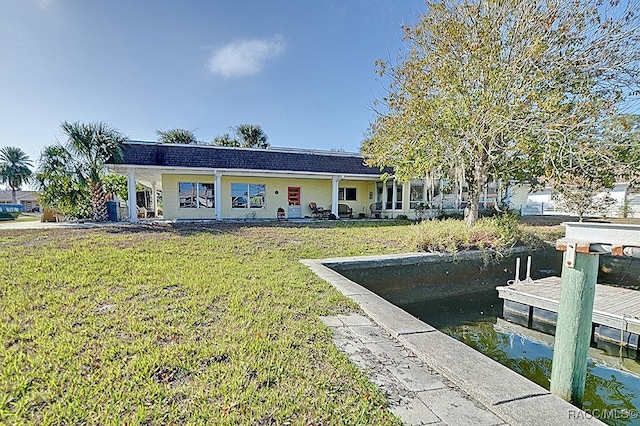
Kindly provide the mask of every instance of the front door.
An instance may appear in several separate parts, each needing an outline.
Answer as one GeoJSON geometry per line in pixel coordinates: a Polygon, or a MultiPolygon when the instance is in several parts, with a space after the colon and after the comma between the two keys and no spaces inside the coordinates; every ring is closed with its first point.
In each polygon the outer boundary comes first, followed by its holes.
{"type": "Polygon", "coordinates": [[[288,218],[302,218],[301,205],[301,187],[288,187],[288,218]]]}

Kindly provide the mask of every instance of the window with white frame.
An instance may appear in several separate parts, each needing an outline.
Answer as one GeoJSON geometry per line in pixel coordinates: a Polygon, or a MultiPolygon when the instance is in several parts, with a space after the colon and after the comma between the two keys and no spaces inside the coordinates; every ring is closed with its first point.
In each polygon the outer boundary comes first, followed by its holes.
{"type": "Polygon", "coordinates": [[[395,208],[397,210],[402,210],[403,206],[403,184],[399,182],[395,181],[394,182],[396,191],[395,208]]]}
{"type": "Polygon", "coordinates": [[[183,182],[179,182],[179,208],[215,208],[214,187],[214,183],[183,182]]]}
{"type": "Polygon", "coordinates": [[[403,184],[394,180],[388,180],[385,184],[385,209],[392,210],[390,209],[401,210],[403,207],[403,184]]]}
{"type": "Polygon", "coordinates": [[[340,187],[338,190],[338,199],[342,201],[356,201],[357,199],[357,193],[356,188],[350,188],[340,187]]]}
{"type": "Polygon", "coordinates": [[[236,183],[231,184],[232,208],[265,208],[265,200],[266,188],[264,184],[253,184],[236,183]]]}
{"type": "Polygon", "coordinates": [[[416,182],[411,182],[410,187],[410,209],[416,210],[420,205],[424,203],[424,186],[423,182],[419,181],[414,181],[416,182]]]}

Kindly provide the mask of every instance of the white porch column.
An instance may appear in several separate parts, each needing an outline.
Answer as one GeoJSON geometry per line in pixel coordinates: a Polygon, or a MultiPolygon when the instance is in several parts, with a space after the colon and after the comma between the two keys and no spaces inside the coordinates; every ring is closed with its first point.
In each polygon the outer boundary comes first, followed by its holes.
{"type": "Polygon", "coordinates": [[[157,186],[156,181],[152,182],[152,200],[154,208],[154,218],[157,218],[159,213],[158,204],[157,190],[157,186]]]}
{"type": "Polygon", "coordinates": [[[136,187],[135,170],[128,170],[128,199],[129,215],[130,215],[129,219],[130,223],[137,223],[137,212],[136,191],[136,187]]]}
{"type": "Polygon", "coordinates": [[[406,214],[405,215],[411,211],[410,204],[410,181],[406,181],[408,182],[399,182],[402,187],[402,206],[403,214],[406,214]]]}
{"type": "Polygon", "coordinates": [[[334,176],[332,179],[332,194],[331,213],[338,217],[338,192],[339,182],[341,179],[341,177],[334,176]]]}
{"type": "Polygon", "coordinates": [[[215,210],[216,218],[218,221],[222,220],[222,195],[221,197],[222,187],[221,180],[222,174],[218,172],[215,172],[214,175],[215,176],[214,195],[215,210]]]}

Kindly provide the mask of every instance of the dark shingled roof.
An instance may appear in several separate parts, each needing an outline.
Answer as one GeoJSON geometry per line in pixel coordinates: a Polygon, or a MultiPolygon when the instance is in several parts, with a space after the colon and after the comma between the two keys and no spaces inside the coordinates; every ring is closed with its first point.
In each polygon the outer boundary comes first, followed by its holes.
{"type": "Polygon", "coordinates": [[[292,152],[269,149],[250,149],[189,145],[181,145],[154,143],[129,142],[125,144],[123,164],[148,166],[205,168],[220,169],[236,169],[309,172],[340,174],[353,174],[379,176],[382,172],[378,169],[366,166],[361,156],[338,153],[320,153],[312,151],[307,152],[301,151],[292,152]]]}

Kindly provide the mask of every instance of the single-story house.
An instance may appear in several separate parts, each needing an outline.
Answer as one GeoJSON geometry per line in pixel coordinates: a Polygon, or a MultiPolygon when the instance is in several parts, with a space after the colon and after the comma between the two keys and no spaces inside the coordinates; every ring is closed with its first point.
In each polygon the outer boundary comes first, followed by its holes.
{"type": "MultiPolygon", "coordinates": [[[[400,215],[414,216],[416,207],[429,198],[427,181],[398,182],[392,178],[381,182],[381,170],[366,166],[361,154],[336,151],[328,151],[282,148],[256,149],[130,141],[125,144],[123,163],[108,165],[109,171],[128,176],[129,200],[136,200],[136,182],[151,189],[152,206],[137,206],[134,201],[129,201],[129,211],[139,211],[142,207],[153,212],[158,213],[157,193],[162,193],[162,217],[169,220],[207,220],[276,218],[281,207],[286,218],[325,217],[330,213],[338,217],[396,217],[400,215]]],[[[459,207],[465,195],[454,188],[448,193],[440,191],[439,205],[446,207],[459,207]]],[[[130,215],[130,221],[136,222],[138,214],[130,215]]]]}
{"type": "MultiPolygon", "coordinates": [[[[41,208],[37,200],[38,192],[34,191],[24,191],[16,191],[16,199],[18,204],[22,204],[24,212],[40,212],[41,208]]],[[[0,190],[0,204],[12,204],[12,190],[0,190]]]]}

